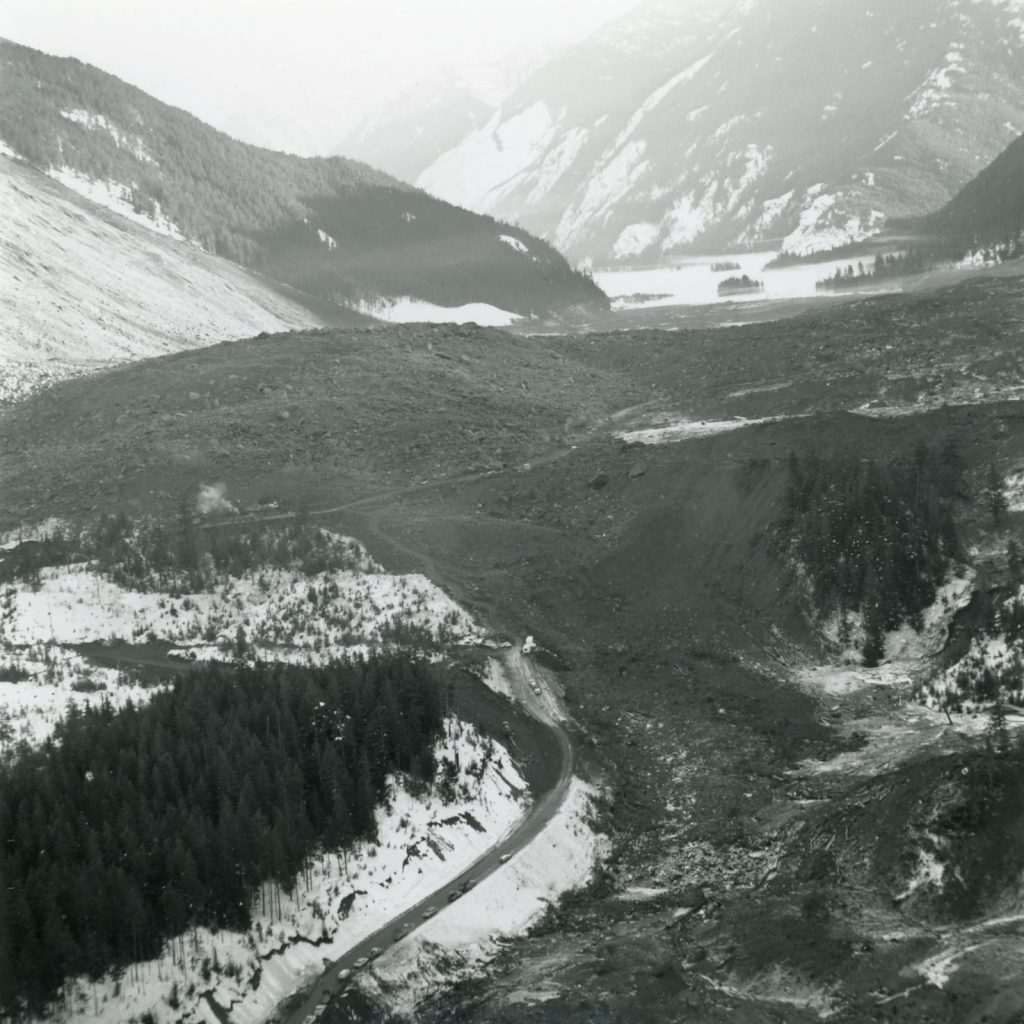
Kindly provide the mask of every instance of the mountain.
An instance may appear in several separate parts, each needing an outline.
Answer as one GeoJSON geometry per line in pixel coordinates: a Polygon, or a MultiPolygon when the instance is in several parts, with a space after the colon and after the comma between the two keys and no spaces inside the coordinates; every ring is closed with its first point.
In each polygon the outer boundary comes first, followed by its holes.
{"type": "Polygon", "coordinates": [[[402,93],[362,119],[334,148],[335,154],[369,162],[404,180],[414,180],[422,171],[473,131],[486,123],[496,109],[461,80],[446,80],[438,83],[426,82],[402,93]]]}
{"type": "Polygon", "coordinates": [[[652,0],[563,53],[525,81],[488,121],[423,172],[416,183],[439,196],[517,222],[547,238],[574,260],[653,262],[686,251],[777,246],[795,255],[827,249],[877,233],[890,218],[925,214],[946,202],[1024,128],[1024,38],[1024,5],[1018,0],[901,0],[899,4],[837,0],[704,0],[684,6],[672,0],[652,0]]]}
{"type": "Polygon", "coordinates": [[[360,160],[382,169],[405,181],[414,181],[427,167],[473,132],[487,123],[497,108],[527,77],[551,58],[551,47],[538,47],[535,52],[517,54],[514,61],[486,63],[439,71],[420,80],[389,99],[371,108],[340,140],[331,150],[334,154],[360,160]]]}
{"type": "Polygon", "coordinates": [[[923,230],[942,238],[957,257],[981,249],[995,247],[1003,258],[1024,255],[1024,135],[1014,141],[987,167],[964,187],[946,206],[921,222],[923,230]]]}
{"type": "Polygon", "coordinates": [[[301,158],[242,144],[110,75],[72,59],[55,58],[10,42],[0,42],[4,102],[0,108],[0,140],[13,152],[70,187],[122,207],[163,233],[194,242],[206,250],[323,300],[361,309],[408,298],[447,308],[479,303],[507,317],[551,313],[582,305],[606,305],[606,298],[587,276],[575,273],[552,247],[519,230],[436,199],[364,164],[339,158],[301,158]]]}
{"type": "Polygon", "coordinates": [[[106,364],[142,358],[288,328],[360,322],[367,318],[324,302],[318,302],[251,273],[222,258],[205,253],[196,246],[161,235],[76,194],[22,161],[0,154],[0,282],[0,320],[6,328],[0,335],[0,402],[20,396],[42,382],[106,364]]]}

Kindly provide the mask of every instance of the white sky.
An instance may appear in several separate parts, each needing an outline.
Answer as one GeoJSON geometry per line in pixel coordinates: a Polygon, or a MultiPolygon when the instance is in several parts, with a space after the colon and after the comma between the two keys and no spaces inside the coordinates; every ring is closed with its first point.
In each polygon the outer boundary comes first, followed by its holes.
{"type": "Polygon", "coordinates": [[[282,148],[327,150],[377,101],[437,69],[506,61],[581,39],[606,21],[636,6],[639,0],[263,0],[0,0],[0,35],[54,54],[78,57],[135,84],[159,98],[185,108],[218,126],[266,144],[274,137],[282,148]]]}

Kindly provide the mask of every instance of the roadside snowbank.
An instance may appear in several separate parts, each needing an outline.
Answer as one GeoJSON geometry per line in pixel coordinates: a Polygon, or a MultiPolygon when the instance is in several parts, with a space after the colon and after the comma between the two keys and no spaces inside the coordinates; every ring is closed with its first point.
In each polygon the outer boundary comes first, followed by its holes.
{"type": "Polygon", "coordinates": [[[454,904],[448,906],[410,936],[386,951],[358,981],[367,993],[396,1014],[409,1016],[424,997],[478,971],[499,952],[501,940],[518,935],[537,922],[559,896],[587,884],[609,847],[607,838],[592,831],[588,823],[596,790],[582,780],[574,779],[559,811],[533,841],[454,904]]]}

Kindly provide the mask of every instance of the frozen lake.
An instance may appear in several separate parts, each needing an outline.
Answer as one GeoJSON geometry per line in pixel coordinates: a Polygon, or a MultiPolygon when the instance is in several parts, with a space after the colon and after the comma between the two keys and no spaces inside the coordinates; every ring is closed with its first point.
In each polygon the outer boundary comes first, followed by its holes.
{"type": "MultiPolygon", "coordinates": [[[[614,309],[636,309],[681,305],[703,305],[727,302],[744,302],[850,294],[846,289],[838,293],[816,291],[816,281],[832,276],[837,268],[844,269],[852,262],[856,268],[857,260],[844,259],[812,264],[796,264],[780,268],[764,269],[776,255],[775,251],[732,255],[690,257],[671,266],[637,270],[611,270],[593,273],[595,282],[612,299],[614,309]],[[744,274],[764,283],[764,291],[718,297],[717,288],[720,280],[744,274]],[[738,270],[714,271],[711,266],[716,263],[740,264],[738,270]]],[[[862,294],[898,290],[898,286],[890,282],[889,287],[873,284],[857,292],[862,294]]],[[[866,271],[872,269],[874,261],[872,256],[861,258],[866,271]]]]}

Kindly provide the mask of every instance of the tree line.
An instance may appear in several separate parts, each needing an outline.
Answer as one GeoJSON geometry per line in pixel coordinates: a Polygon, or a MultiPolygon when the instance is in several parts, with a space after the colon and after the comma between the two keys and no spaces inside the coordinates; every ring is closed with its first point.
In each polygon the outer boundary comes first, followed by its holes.
{"type": "Polygon", "coordinates": [[[882,254],[876,257],[872,270],[867,269],[861,260],[855,265],[847,264],[845,268],[837,267],[832,275],[816,281],[816,289],[820,291],[839,290],[861,286],[870,282],[923,273],[937,265],[935,257],[920,249],[912,248],[904,253],[882,254]]]}
{"type": "Polygon", "coordinates": [[[816,603],[824,610],[836,610],[844,627],[851,612],[861,613],[865,635],[862,653],[867,664],[876,664],[884,653],[884,633],[908,622],[920,629],[922,610],[932,603],[952,564],[963,558],[963,551],[952,509],[966,467],[957,444],[951,439],[938,449],[920,443],[908,459],[885,462],[850,455],[790,457],[783,517],[780,525],[783,541],[810,581],[816,603]]]}
{"type": "Polygon", "coordinates": [[[340,157],[304,158],[244,144],[108,74],[77,61],[55,57],[0,39],[0,65],[4,70],[4,102],[0,107],[0,139],[39,169],[67,167],[89,179],[122,183],[136,212],[151,216],[158,210],[202,248],[323,299],[344,304],[385,296],[415,295],[447,306],[482,300],[521,314],[550,311],[572,304],[608,304],[589,276],[573,271],[553,246],[516,228],[438,200],[362,163],[340,157]],[[519,235],[530,251],[527,256],[498,241],[501,232],[519,235]],[[321,238],[321,231],[335,240],[332,247],[321,238]]]}
{"type": "Polygon", "coordinates": [[[375,808],[385,800],[388,773],[403,772],[426,783],[435,777],[434,747],[442,729],[447,683],[442,669],[422,661],[382,658],[313,669],[276,664],[251,667],[214,665],[190,672],[142,707],[73,709],[41,749],[26,750],[0,769],[0,1006],[9,1015],[42,1010],[57,994],[65,976],[100,977],[110,969],[159,955],[167,942],[195,927],[245,929],[268,881],[288,891],[318,853],[342,850],[375,834],[375,808]]]}
{"type": "Polygon", "coordinates": [[[55,528],[41,539],[20,543],[0,561],[0,580],[38,582],[42,568],[87,562],[113,581],[128,588],[176,593],[208,591],[218,580],[263,568],[298,568],[307,575],[360,568],[365,557],[357,543],[320,528],[302,516],[285,524],[206,523],[196,515],[191,500],[183,498],[173,519],[132,518],[123,511],[102,516],[90,523],[55,528]]]}

